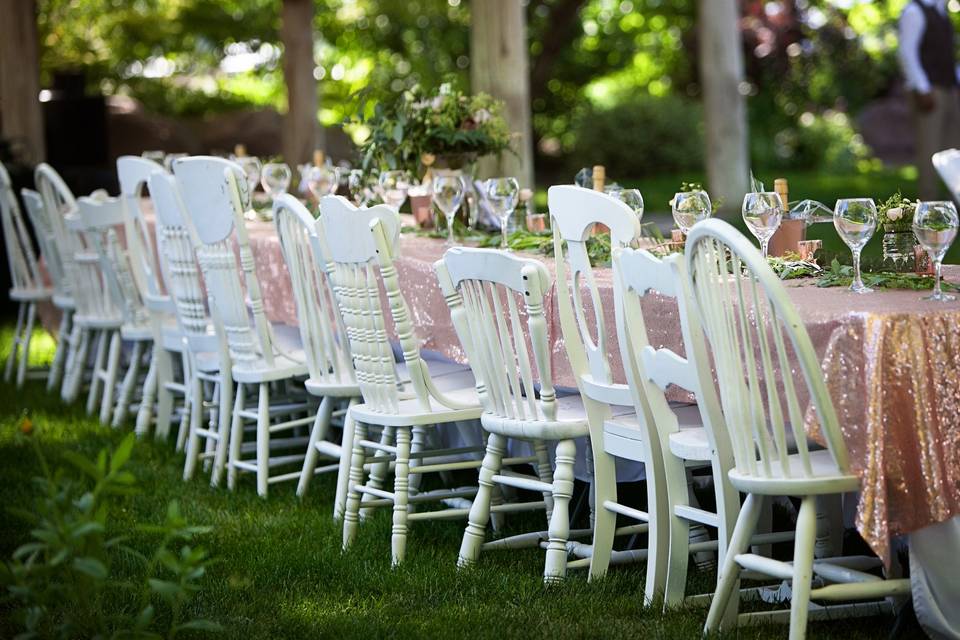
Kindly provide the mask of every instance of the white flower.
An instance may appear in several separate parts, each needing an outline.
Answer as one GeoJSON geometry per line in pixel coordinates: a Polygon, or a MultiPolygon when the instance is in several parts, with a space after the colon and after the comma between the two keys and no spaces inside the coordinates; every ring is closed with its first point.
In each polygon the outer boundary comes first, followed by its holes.
{"type": "Polygon", "coordinates": [[[434,98],[430,102],[431,107],[434,111],[438,111],[442,108],[444,101],[444,97],[441,95],[434,98]]]}
{"type": "Polygon", "coordinates": [[[886,214],[888,220],[892,222],[896,221],[901,219],[903,215],[903,211],[902,207],[896,207],[888,210],[886,214]]]}
{"type": "Polygon", "coordinates": [[[525,202],[529,200],[533,197],[533,192],[530,188],[525,188],[520,190],[519,197],[520,201],[525,202]]]}
{"type": "Polygon", "coordinates": [[[485,109],[480,109],[473,114],[473,118],[476,123],[481,124],[489,121],[493,117],[489,110],[485,109]]]}
{"type": "Polygon", "coordinates": [[[448,95],[452,93],[452,87],[450,83],[442,83],[439,88],[439,95],[443,96],[444,95],[448,95]]]}

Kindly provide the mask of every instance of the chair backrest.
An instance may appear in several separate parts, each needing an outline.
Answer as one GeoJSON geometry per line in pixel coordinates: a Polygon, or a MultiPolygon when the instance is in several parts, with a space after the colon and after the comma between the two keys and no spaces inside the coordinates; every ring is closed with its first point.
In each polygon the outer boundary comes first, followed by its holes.
{"type": "Polygon", "coordinates": [[[148,183],[156,214],[156,233],[160,267],[163,271],[163,278],[173,302],[179,325],[187,338],[188,345],[196,350],[205,350],[199,341],[207,341],[207,331],[212,322],[206,303],[203,281],[195,252],[196,241],[192,236],[192,231],[173,175],[159,170],[149,176],[148,183]]]}
{"type": "Polygon", "coordinates": [[[60,258],[59,277],[53,277],[56,296],[69,299],[74,296],[75,255],[83,249],[79,234],[68,232],[64,218],[77,212],[77,201],[69,188],[58,173],[49,164],[41,163],[35,168],[35,185],[41,197],[54,239],[53,245],[57,247],[60,258]]]}
{"type": "Polygon", "coordinates": [[[116,230],[123,230],[123,204],[118,198],[106,198],[83,197],[78,200],[78,211],[65,217],[67,230],[78,235],[82,240],[83,248],[74,254],[75,286],[74,294],[77,312],[77,317],[89,322],[128,322],[128,310],[125,300],[124,287],[115,268],[125,260],[125,254],[116,230]]]}
{"type": "Polygon", "coordinates": [[[243,170],[233,162],[218,157],[196,156],[174,161],[174,173],[180,194],[197,239],[196,256],[202,268],[209,298],[217,310],[216,320],[220,323],[227,341],[233,363],[238,366],[273,366],[275,354],[271,327],[267,320],[244,221],[244,213],[250,202],[248,186],[243,170]],[[252,313],[252,320],[247,310],[244,287],[247,293],[252,313]],[[239,248],[239,262],[235,247],[239,248]]]}
{"type": "Polygon", "coordinates": [[[299,329],[311,379],[314,384],[336,386],[356,386],[346,330],[337,307],[327,274],[326,257],[322,254],[316,228],[316,221],[299,200],[288,194],[283,194],[274,201],[273,214],[285,261],[289,272],[297,310],[299,329]]]}
{"type": "MultiPolygon", "coordinates": [[[[617,385],[613,379],[609,359],[610,348],[604,322],[604,309],[588,252],[587,242],[592,236],[595,225],[600,224],[609,229],[611,249],[630,246],[641,234],[640,223],[631,208],[621,201],[609,195],[571,185],[551,186],[548,192],[548,203],[553,231],[557,273],[557,293],[560,324],[569,360],[582,394],[592,397],[617,388],[619,392],[606,395],[608,401],[618,397],[618,403],[629,404],[630,397],[625,385],[617,385]],[[585,303],[584,288],[589,296],[589,309],[585,303]]],[[[615,313],[619,313],[622,305],[615,297],[615,313]]]]}
{"type": "Polygon", "coordinates": [[[935,153],[932,158],[933,165],[937,170],[955,200],[960,204],[960,150],[956,149],[949,149],[935,153]]]}
{"type": "Polygon", "coordinates": [[[490,249],[458,248],[451,248],[434,266],[456,330],[473,370],[480,399],[486,412],[504,419],[530,421],[555,421],[557,412],[550,362],[550,343],[544,311],[544,296],[550,287],[550,276],[542,263],[490,249]],[[526,322],[522,320],[517,297],[523,300],[526,322]],[[539,401],[535,393],[535,372],[540,385],[539,401]]]}
{"type": "Polygon", "coordinates": [[[30,237],[19,206],[10,177],[4,166],[0,162],[0,215],[13,290],[22,291],[40,291],[44,289],[43,279],[30,237]]]}
{"type": "Polygon", "coordinates": [[[398,339],[408,371],[414,395],[423,411],[431,411],[431,398],[451,408],[458,407],[436,389],[419,349],[420,342],[413,328],[407,304],[400,289],[394,258],[398,244],[400,224],[397,211],[386,205],[358,209],[341,196],[327,196],[320,200],[321,214],[317,226],[322,251],[329,261],[328,273],[348,335],[358,383],[366,405],[381,412],[396,412],[401,398],[391,342],[391,334],[398,339]],[[393,333],[387,330],[392,319],[393,333]],[[388,303],[385,310],[383,299],[388,303]]]}
{"type": "Polygon", "coordinates": [[[60,246],[56,243],[56,234],[53,221],[49,212],[44,205],[41,195],[36,191],[26,188],[21,190],[21,196],[36,238],[40,253],[44,261],[44,267],[53,285],[55,294],[61,290],[61,284],[64,278],[63,267],[63,257],[60,246]]]}
{"type": "Polygon", "coordinates": [[[720,458],[722,468],[732,468],[732,456],[728,436],[714,382],[702,327],[695,311],[691,307],[689,288],[682,254],[672,254],[661,259],[645,250],[619,248],[614,250],[613,259],[618,276],[614,286],[619,288],[624,312],[617,315],[617,333],[629,387],[635,395],[634,404],[638,409],[637,416],[642,423],[652,418],[652,423],[641,424],[649,432],[656,431],[662,444],[679,428],[676,415],[670,408],[665,392],[671,384],[694,393],[702,422],[715,455],[720,458]],[[650,342],[641,301],[652,290],[659,296],[674,298],[677,303],[685,357],[667,348],[654,348],[650,342]]]}
{"type": "Polygon", "coordinates": [[[805,328],[782,283],[750,241],[725,221],[713,219],[696,224],[686,239],[686,262],[691,296],[712,350],[724,415],[738,471],[757,477],[818,478],[811,464],[805,438],[803,410],[797,395],[797,385],[804,385],[836,467],[831,473],[847,473],[849,468],[847,451],[840,432],[834,407],[825,385],[820,365],[805,328]],[[787,421],[793,431],[800,460],[799,469],[790,469],[786,430],[787,421]],[[801,376],[793,377],[792,355],[801,376]]]}
{"type": "Polygon", "coordinates": [[[124,220],[128,251],[134,276],[144,302],[148,306],[157,310],[166,309],[166,296],[163,295],[164,285],[156,251],[141,205],[142,198],[150,176],[156,171],[164,171],[160,164],[138,156],[120,156],[117,161],[117,169],[125,216],[124,220]]]}

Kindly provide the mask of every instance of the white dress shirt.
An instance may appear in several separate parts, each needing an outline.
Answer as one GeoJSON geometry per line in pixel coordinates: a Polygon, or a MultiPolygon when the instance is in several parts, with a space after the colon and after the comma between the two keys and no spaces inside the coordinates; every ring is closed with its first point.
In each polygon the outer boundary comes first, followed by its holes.
{"type": "MultiPolygon", "coordinates": [[[[920,46],[926,27],[926,19],[923,10],[911,0],[904,9],[899,22],[899,57],[906,80],[907,88],[923,94],[931,92],[931,85],[922,65],[920,55],[920,46]]],[[[918,0],[929,7],[935,7],[942,15],[947,15],[946,0],[918,0]]],[[[960,67],[957,68],[958,79],[960,79],[960,67]]]]}

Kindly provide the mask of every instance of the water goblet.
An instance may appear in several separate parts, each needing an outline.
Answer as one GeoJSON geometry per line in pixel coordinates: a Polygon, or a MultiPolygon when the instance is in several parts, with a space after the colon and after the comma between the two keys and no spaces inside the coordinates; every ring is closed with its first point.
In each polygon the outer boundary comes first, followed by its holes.
{"type": "Polygon", "coordinates": [[[700,221],[709,218],[712,213],[712,204],[708,194],[700,189],[692,191],[676,193],[672,201],[672,213],[675,222],[684,235],[688,234],[690,228],[700,221]]]}
{"type": "Polygon", "coordinates": [[[406,199],[411,182],[409,175],[405,171],[399,170],[392,170],[380,174],[379,183],[382,198],[386,204],[398,210],[403,204],[406,199]]]}
{"type": "Polygon", "coordinates": [[[262,168],[260,160],[256,157],[252,156],[245,156],[241,157],[236,157],[234,161],[240,166],[244,173],[248,184],[249,191],[252,195],[260,181],[261,170],[262,168]]]}
{"type": "Polygon", "coordinates": [[[637,189],[621,189],[617,195],[617,197],[631,208],[639,221],[641,221],[643,217],[645,205],[641,192],[637,189]]]}
{"type": "Polygon", "coordinates": [[[859,294],[872,292],[872,289],[864,285],[861,278],[860,259],[862,249],[873,235],[877,224],[877,210],[874,200],[869,198],[855,198],[851,199],[841,199],[836,202],[833,219],[835,228],[845,243],[852,251],[854,263],[854,279],[849,290],[859,294]]]}
{"type": "Polygon", "coordinates": [[[941,301],[950,301],[955,300],[956,296],[943,293],[941,289],[941,272],[942,260],[946,252],[956,237],[960,223],[957,210],[953,202],[945,201],[920,202],[916,208],[913,221],[913,230],[919,242],[927,252],[935,269],[935,285],[932,295],[922,298],[926,300],[941,301]]]}
{"type": "Polygon", "coordinates": [[[509,220],[515,209],[519,198],[519,182],[514,178],[506,177],[488,179],[485,184],[485,189],[487,193],[487,199],[493,211],[501,221],[501,250],[509,251],[507,240],[509,220]]]}
{"type": "Polygon", "coordinates": [[[322,165],[310,167],[307,171],[307,187],[310,192],[317,201],[324,197],[335,193],[339,185],[339,169],[331,166],[322,165]]]}
{"type": "Polygon", "coordinates": [[[288,191],[292,178],[292,173],[289,167],[284,163],[268,163],[262,167],[261,176],[261,184],[266,194],[273,199],[288,191]]]}
{"type": "Polygon", "coordinates": [[[369,185],[369,178],[362,169],[354,169],[349,172],[347,181],[350,194],[355,204],[359,207],[365,207],[374,198],[374,194],[369,185]]]}
{"type": "Polygon", "coordinates": [[[447,241],[448,246],[454,246],[454,234],[453,230],[455,217],[464,197],[465,186],[462,177],[458,175],[435,175],[432,182],[433,201],[445,217],[448,232],[447,241]]]}
{"type": "Polygon", "coordinates": [[[768,254],[768,244],[770,239],[780,225],[784,211],[782,200],[776,192],[754,192],[745,194],[742,206],[742,217],[747,226],[760,243],[762,255],[765,259],[768,254]]]}

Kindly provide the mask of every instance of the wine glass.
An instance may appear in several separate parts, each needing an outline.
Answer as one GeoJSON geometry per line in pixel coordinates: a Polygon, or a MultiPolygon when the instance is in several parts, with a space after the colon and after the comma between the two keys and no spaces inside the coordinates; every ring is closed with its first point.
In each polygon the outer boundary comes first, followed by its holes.
{"type": "Polygon", "coordinates": [[[574,184],[577,186],[588,189],[593,189],[593,173],[592,169],[588,167],[584,167],[578,171],[574,178],[574,184]]]}
{"type": "Polygon", "coordinates": [[[235,158],[235,162],[239,165],[244,172],[251,196],[260,182],[261,168],[261,162],[256,156],[244,156],[235,158]]]}
{"type": "Polygon", "coordinates": [[[322,197],[335,193],[339,185],[339,169],[331,166],[322,165],[320,166],[313,166],[308,169],[306,175],[307,184],[308,190],[318,202],[322,197]]]}
{"type": "Polygon", "coordinates": [[[742,217],[747,226],[760,243],[762,255],[765,259],[768,254],[768,244],[770,239],[780,225],[784,211],[781,197],[776,192],[754,192],[745,194],[742,206],[742,217]]]}
{"type": "Polygon", "coordinates": [[[637,189],[621,189],[617,195],[617,197],[631,208],[637,217],[638,221],[641,221],[643,217],[645,205],[641,192],[637,189]]]}
{"type": "Polygon", "coordinates": [[[261,184],[266,194],[273,199],[288,191],[292,178],[292,173],[289,167],[284,163],[268,163],[262,167],[261,176],[261,184]]]}
{"type": "Polygon", "coordinates": [[[869,198],[856,198],[852,199],[841,199],[836,202],[834,213],[834,226],[843,240],[852,251],[854,262],[854,280],[850,287],[850,291],[857,293],[869,293],[874,290],[866,286],[862,283],[860,268],[860,257],[862,249],[873,235],[877,224],[877,210],[874,200],[869,198]]]}
{"type": "Polygon", "coordinates": [[[684,235],[688,234],[690,228],[699,221],[709,218],[712,213],[712,204],[708,194],[700,189],[692,191],[676,193],[672,202],[672,213],[675,222],[684,235]]]}
{"type": "Polygon", "coordinates": [[[379,180],[381,195],[385,203],[398,210],[405,202],[411,181],[407,173],[401,170],[393,170],[381,173],[379,180]]]}
{"type": "Polygon", "coordinates": [[[349,172],[347,181],[348,189],[355,204],[359,207],[366,207],[373,195],[367,184],[367,178],[363,170],[359,169],[354,169],[349,172]]]}
{"type": "Polygon", "coordinates": [[[520,190],[518,182],[515,178],[506,177],[488,179],[485,184],[488,202],[501,223],[501,250],[509,250],[507,239],[507,228],[509,220],[517,204],[520,190]]]}
{"type": "Polygon", "coordinates": [[[941,266],[944,255],[956,237],[960,223],[957,210],[952,202],[944,201],[921,202],[917,205],[913,220],[913,230],[919,242],[927,252],[935,268],[935,286],[932,294],[922,299],[938,301],[951,301],[956,299],[954,295],[944,294],[941,290],[941,266]]]}
{"type": "Polygon", "coordinates": [[[458,175],[435,175],[432,182],[433,201],[440,210],[444,214],[448,231],[447,246],[454,246],[453,230],[455,217],[463,199],[465,187],[462,177],[458,175]]]}

